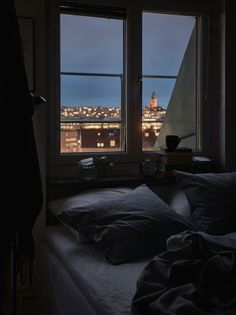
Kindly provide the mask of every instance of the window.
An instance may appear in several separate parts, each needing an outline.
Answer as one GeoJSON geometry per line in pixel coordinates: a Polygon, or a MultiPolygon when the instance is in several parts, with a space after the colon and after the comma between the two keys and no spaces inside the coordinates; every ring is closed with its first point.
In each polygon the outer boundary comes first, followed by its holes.
{"type": "Polygon", "coordinates": [[[145,12],[143,13],[142,50],[142,68],[143,72],[142,77],[142,127],[143,133],[142,150],[147,151],[154,150],[159,148],[165,144],[165,138],[166,134],[177,134],[182,138],[182,142],[194,149],[197,147],[196,139],[197,129],[196,121],[197,111],[196,84],[196,18],[193,16],[186,16],[145,12]]]}
{"type": "Polygon", "coordinates": [[[124,49],[124,26],[125,20],[119,16],[109,17],[98,12],[94,15],[93,13],[84,15],[83,10],[78,10],[77,14],[70,12],[71,13],[61,11],[60,20],[61,30],[60,34],[61,52],[61,61],[60,65],[61,73],[61,132],[60,141],[61,153],[78,153],[91,152],[95,153],[108,152],[125,151],[126,146],[124,134],[125,118],[124,95],[124,65],[123,61],[124,49]],[[74,138],[76,134],[77,142],[71,142],[69,146],[66,139],[74,138]]]}
{"type": "Polygon", "coordinates": [[[195,149],[199,149],[199,110],[201,102],[202,73],[201,68],[201,20],[200,15],[175,13],[164,13],[163,8],[160,13],[157,8],[143,8],[141,2],[135,12],[131,4],[126,4],[124,9],[118,6],[111,8],[104,6],[93,5],[93,1],[89,0],[85,5],[63,3],[60,8],[60,59],[58,68],[60,92],[56,102],[58,110],[54,112],[59,118],[55,126],[57,142],[57,161],[66,161],[72,164],[87,156],[108,154],[118,156],[123,161],[138,161],[144,156],[151,156],[165,144],[165,134],[178,134],[181,138],[181,145],[185,145],[195,149]]]}

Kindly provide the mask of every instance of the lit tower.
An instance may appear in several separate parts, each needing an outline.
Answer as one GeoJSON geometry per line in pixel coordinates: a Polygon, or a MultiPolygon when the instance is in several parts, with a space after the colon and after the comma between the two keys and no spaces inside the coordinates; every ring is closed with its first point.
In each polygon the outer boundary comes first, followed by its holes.
{"type": "Polygon", "coordinates": [[[155,92],[155,90],[152,94],[149,105],[149,108],[153,110],[153,109],[157,109],[158,107],[158,103],[157,96],[155,92]]]}

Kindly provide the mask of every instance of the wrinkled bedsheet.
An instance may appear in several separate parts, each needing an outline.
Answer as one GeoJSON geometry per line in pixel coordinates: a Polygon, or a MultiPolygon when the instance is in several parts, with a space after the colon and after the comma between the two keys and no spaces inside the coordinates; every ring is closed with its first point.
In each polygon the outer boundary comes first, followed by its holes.
{"type": "Polygon", "coordinates": [[[236,232],[222,236],[215,236],[200,232],[184,231],[186,232],[171,236],[167,241],[167,246],[166,251],[158,255],[146,265],[143,271],[138,278],[137,289],[132,301],[132,314],[137,315],[152,315],[156,314],[167,315],[175,314],[182,315],[236,315],[236,232]]]}

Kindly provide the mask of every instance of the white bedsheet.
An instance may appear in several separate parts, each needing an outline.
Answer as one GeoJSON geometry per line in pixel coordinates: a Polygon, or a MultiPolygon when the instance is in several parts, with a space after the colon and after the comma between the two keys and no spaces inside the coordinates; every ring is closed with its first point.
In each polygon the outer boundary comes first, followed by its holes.
{"type": "Polygon", "coordinates": [[[112,265],[105,260],[104,252],[95,245],[91,245],[79,244],[67,230],[62,226],[51,226],[47,228],[47,232],[39,253],[38,270],[38,279],[37,283],[38,289],[38,298],[46,299],[44,295],[51,295],[46,297],[47,301],[38,302],[45,306],[38,312],[42,315],[47,314],[72,315],[92,315],[96,314],[103,315],[131,315],[131,301],[136,289],[136,282],[139,275],[148,261],[146,260],[118,265],[112,265]],[[48,290],[49,294],[45,294],[46,290],[48,290]],[[50,309],[48,313],[46,309],[50,309]]]}

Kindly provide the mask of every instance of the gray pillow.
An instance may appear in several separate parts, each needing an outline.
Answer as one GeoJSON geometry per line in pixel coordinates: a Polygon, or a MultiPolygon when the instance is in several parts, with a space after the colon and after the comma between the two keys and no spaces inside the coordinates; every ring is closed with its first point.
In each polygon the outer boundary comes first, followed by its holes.
{"type": "Polygon", "coordinates": [[[165,249],[165,243],[167,238],[172,235],[187,230],[194,230],[192,224],[173,210],[153,192],[145,185],[141,185],[132,191],[112,200],[112,202],[108,200],[102,201],[83,207],[79,207],[60,213],[58,217],[89,240],[96,242],[106,249],[106,256],[112,264],[117,264],[153,255],[165,249]]]}
{"type": "Polygon", "coordinates": [[[150,186],[150,189],[155,193],[174,210],[179,214],[185,217],[191,217],[190,206],[188,201],[184,192],[179,186],[177,183],[171,183],[167,185],[150,186]]]}
{"type": "Polygon", "coordinates": [[[117,187],[113,188],[98,188],[82,191],[77,194],[67,197],[53,200],[48,203],[48,208],[59,220],[72,234],[76,239],[82,242],[86,241],[81,237],[78,231],[74,229],[63,221],[60,218],[59,214],[63,211],[65,212],[74,208],[83,206],[84,207],[89,205],[95,203],[105,200],[110,200],[126,193],[132,191],[132,188],[124,187],[117,187]]]}
{"type": "Polygon", "coordinates": [[[178,171],[174,171],[175,177],[179,185],[183,189],[190,204],[193,224],[198,229],[211,234],[218,234],[220,235],[236,231],[236,172],[222,173],[215,173],[193,174],[178,171]]]}

